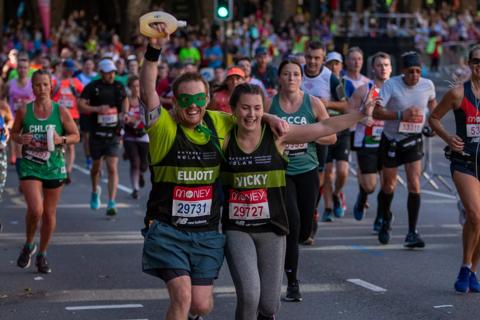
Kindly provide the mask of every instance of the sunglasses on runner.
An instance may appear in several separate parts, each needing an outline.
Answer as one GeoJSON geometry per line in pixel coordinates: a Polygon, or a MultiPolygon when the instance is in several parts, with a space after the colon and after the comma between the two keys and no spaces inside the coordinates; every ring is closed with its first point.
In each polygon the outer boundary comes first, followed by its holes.
{"type": "Polygon", "coordinates": [[[198,107],[202,108],[206,106],[207,98],[207,97],[206,93],[202,92],[201,93],[193,94],[194,95],[188,94],[179,94],[177,100],[178,104],[180,108],[185,109],[194,104],[198,107]]]}
{"type": "Polygon", "coordinates": [[[478,58],[472,58],[470,61],[471,64],[474,65],[480,65],[480,59],[478,58]]]}

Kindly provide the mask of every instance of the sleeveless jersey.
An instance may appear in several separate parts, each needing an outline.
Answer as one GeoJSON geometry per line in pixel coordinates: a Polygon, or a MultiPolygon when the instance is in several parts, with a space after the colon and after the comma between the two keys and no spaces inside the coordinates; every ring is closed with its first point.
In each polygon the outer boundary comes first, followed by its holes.
{"type": "Polygon", "coordinates": [[[454,110],[454,114],[456,126],[456,133],[463,141],[465,143],[464,148],[464,152],[473,156],[477,156],[477,149],[480,155],[480,147],[478,146],[480,142],[480,100],[475,97],[471,87],[471,81],[464,82],[464,95],[460,107],[454,110]]]}
{"type": "Polygon", "coordinates": [[[30,133],[34,136],[32,140],[29,144],[22,145],[22,161],[20,162],[19,175],[20,178],[31,176],[46,180],[60,180],[66,178],[66,172],[64,156],[61,146],[57,145],[54,151],[49,152],[47,145],[47,128],[53,126],[56,132],[60,136],[64,134],[59,107],[57,103],[52,103],[52,111],[50,115],[47,119],[39,119],[34,115],[33,102],[26,105],[26,111],[22,126],[22,134],[30,133]]]}
{"type": "MultiPolygon", "coordinates": [[[[318,167],[318,161],[315,143],[304,143],[302,144],[290,144],[285,147],[285,152],[288,156],[289,161],[287,171],[287,175],[298,175],[312,170],[318,167]]],[[[299,109],[293,113],[287,113],[282,110],[279,101],[279,95],[274,96],[269,113],[276,115],[291,124],[299,125],[316,123],[317,121],[312,109],[310,101],[310,95],[304,93],[303,101],[299,109]]]]}
{"type": "Polygon", "coordinates": [[[231,131],[231,136],[225,151],[225,160],[222,164],[222,170],[221,179],[223,186],[225,201],[223,207],[222,223],[224,229],[231,229],[252,232],[273,232],[283,235],[288,234],[288,221],[285,203],[285,195],[286,185],[285,172],[287,165],[287,161],[277,150],[273,134],[268,126],[263,125],[261,141],[252,153],[245,153],[237,144],[235,129],[231,131]]]}
{"type": "Polygon", "coordinates": [[[319,98],[324,99],[331,101],[332,100],[331,89],[331,78],[332,72],[327,68],[323,66],[321,71],[318,75],[314,77],[310,77],[306,75],[305,70],[305,65],[303,65],[304,75],[301,86],[302,91],[319,98]]]}
{"type": "MultiPolygon", "coordinates": [[[[366,148],[378,148],[380,143],[381,137],[383,131],[384,121],[380,120],[374,119],[372,126],[366,126],[362,123],[358,123],[356,127],[354,139],[354,147],[359,148],[365,147],[366,148]]],[[[373,99],[377,98],[379,93],[379,88],[375,87],[373,81],[368,83],[368,90],[366,95],[362,99],[362,104],[366,102],[367,98],[370,93],[370,90],[373,90],[372,95],[373,99]]]]}
{"type": "Polygon", "coordinates": [[[79,118],[80,116],[77,104],[77,99],[80,95],[83,90],[83,85],[78,79],[74,78],[58,80],[53,81],[53,95],[52,99],[56,102],[62,107],[64,107],[68,109],[74,120],[79,118]]]}
{"type": "Polygon", "coordinates": [[[218,140],[216,131],[208,112],[203,118],[207,126],[213,133],[208,143],[201,145],[192,143],[186,136],[181,127],[177,124],[176,134],[174,142],[167,154],[157,163],[151,164],[152,182],[152,187],[147,205],[147,218],[161,221],[174,226],[179,230],[196,231],[202,231],[217,230],[220,217],[220,197],[218,188],[221,159],[218,149],[218,140]]]}
{"type": "Polygon", "coordinates": [[[31,80],[27,80],[27,84],[23,87],[19,87],[17,79],[11,79],[8,84],[8,91],[9,103],[12,113],[15,114],[15,112],[25,104],[30,102],[34,100],[34,96],[33,94],[31,80]]]}

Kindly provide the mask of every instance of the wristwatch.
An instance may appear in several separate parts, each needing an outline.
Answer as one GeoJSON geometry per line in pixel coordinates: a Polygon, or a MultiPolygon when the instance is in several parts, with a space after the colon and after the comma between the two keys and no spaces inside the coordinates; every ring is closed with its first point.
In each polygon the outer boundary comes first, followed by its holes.
{"type": "Polygon", "coordinates": [[[67,144],[67,138],[68,137],[64,136],[62,138],[62,144],[65,145],[67,144]]]}

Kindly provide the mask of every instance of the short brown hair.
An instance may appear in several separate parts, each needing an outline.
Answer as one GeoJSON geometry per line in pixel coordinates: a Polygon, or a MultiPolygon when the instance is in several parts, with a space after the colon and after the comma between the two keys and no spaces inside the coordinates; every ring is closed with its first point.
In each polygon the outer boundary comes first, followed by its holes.
{"type": "Polygon", "coordinates": [[[173,82],[172,89],[174,97],[178,97],[178,89],[181,84],[187,82],[202,82],[204,85],[206,94],[209,95],[209,87],[208,83],[200,74],[196,73],[185,73],[181,75],[173,82]]]}
{"type": "Polygon", "coordinates": [[[236,107],[239,100],[242,95],[247,94],[256,95],[260,95],[262,99],[262,103],[263,109],[265,106],[265,96],[263,91],[258,85],[254,85],[247,83],[244,83],[240,84],[235,87],[229,100],[229,105],[233,111],[236,107]]]}
{"type": "Polygon", "coordinates": [[[371,63],[372,67],[373,67],[377,58],[381,58],[390,60],[391,62],[391,58],[390,55],[384,52],[377,52],[372,56],[371,63]]]}

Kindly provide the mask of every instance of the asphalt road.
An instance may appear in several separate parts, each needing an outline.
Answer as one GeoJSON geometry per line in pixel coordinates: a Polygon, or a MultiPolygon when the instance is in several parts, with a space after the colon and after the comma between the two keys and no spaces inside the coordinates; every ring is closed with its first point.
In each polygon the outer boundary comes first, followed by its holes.
{"type": "MultiPolygon", "coordinates": [[[[441,189],[435,190],[424,181],[425,192],[422,196],[421,214],[418,228],[428,246],[422,250],[407,250],[402,247],[407,230],[406,189],[399,185],[393,203],[395,218],[391,243],[381,247],[371,230],[376,208],[376,196],[369,199],[371,207],[366,218],[360,222],[354,220],[351,212],[358,189],[355,177],[351,176],[345,189],[348,207],[346,216],[331,223],[320,223],[315,245],[301,248],[300,277],[304,301],[300,303],[282,303],[278,319],[464,319],[477,318],[480,311],[480,294],[458,294],[452,289],[461,261],[461,229],[459,225],[455,195],[438,181],[441,189]]],[[[129,193],[128,165],[121,161],[120,178],[122,186],[118,197],[119,215],[111,221],[105,217],[105,208],[93,212],[89,207],[89,175],[82,169],[83,158],[79,155],[78,166],[73,175],[73,183],[65,188],[58,209],[58,224],[48,255],[53,271],[50,275],[39,275],[34,267],[24,270],[16,268],[16,260],[24,240],[24,221],[25,207],[23,197],[17,190],[18,183],[13,167],[9,167],[9,176],[4,200],[0,205],[0,218],[5,228],[0,235],[0,319],[50,319],[162,319],[168,303],[168,295],[162,282],[141,272],[141,252],[143,239],[140,234],[148,188],[142,189],[140,200],[131,200],[129,193]]],[[[226,263],[215,286],[215,309],[206,319],[234,319],[235,293],[226,263]]],[[[437,138],[432,138],[432,172],[443,177],[450,183],[448,164],[443,157],[442,144],[437,138]]],[[[103,204],[107,200],[104,191],[103,204]]],[[[106,185],[103,181],[102,186],[106,192],[106,185]]]]}

